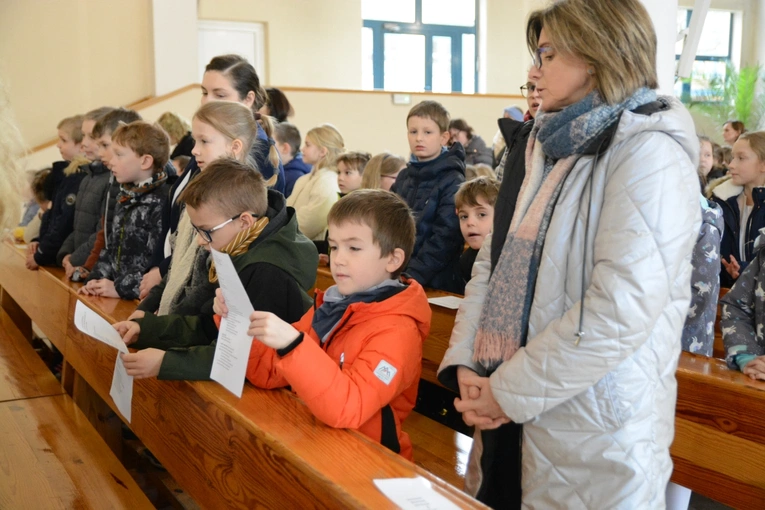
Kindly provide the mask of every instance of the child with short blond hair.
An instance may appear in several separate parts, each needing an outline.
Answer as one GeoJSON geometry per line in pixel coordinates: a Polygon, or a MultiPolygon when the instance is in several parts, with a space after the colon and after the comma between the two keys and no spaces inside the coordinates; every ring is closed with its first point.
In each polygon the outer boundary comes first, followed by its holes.
{"type": "Polygon", "coordinates": [[[412,108],[407,117],[408,139],[412,156],[410,163],[399,175],[392,190],[401,195],[414,212],[417,226],[417,237],[411,260],[406,271],[423,286],[458,293],[464,292],[464,282],[459,273],[458,265],[463,243],[458,219],[455,213],[454,197],[460,184],[465,181],[465,153],[461,144],[454,144],[449,150],[444,147],[449,140],[449,113],[440,103],[433,101],[423,101],[412,108]]]}
{"type": "MultiPolygon", "coordinates": [[[[430,328],[431,311],[424,290],[416,281],[401,275],[414,246],[415,226],[409,209],[401,199],[391,192],[363,189],[349,194],[333,206],[328,217],[332,275],[336,283],[325,292],[318,292],[315,305],[295,324],[291,325],[273,314],[254,308],[248,332],[253,338],[246,379],[259,388],[276,388],[290,386],[317,418],[332,427],[355,429],[408,459],[412,459],[412,443],[401,427],[416,402],[421,369],[422,347],[430,328]]],[[[215,311],[225,316],[227,309],[220,293],[215,304],[215,311]]]]}
{"type": "Polygon", "coordinates": [[[55,189],[51,209],[45,213],[42,219],[39,235],[29,246],[26,265],[28,269],[36,269],[40,266],[51,266],[57,264],[57,254],[74,227],[75,208],[78,190],[81,182],[86,175],[80,167],[88,163],[82,152],[83,135],[82,130],[83,116],[77,115],[61,120],[58,125],[58,147],[63,161],[55,162],[52,166],[51,178],[55,189]]]}
{"type": "Polygon", "coordinates": [[[169,154],[169,140],[166,133],[159,127],[141,121],[137,121],[117,128],[112,135],[112,156],[110,162],[112,172],[121,186],[113,216],[108,247],[102,250],[97,263],[88,277],[88,283],[79,290],[85,294],[126,299],[138,299],[138,288],[143,274],[149,267],[152,252],[160,237],[162,230],[162,211],[168,195],[167,176],[164,170],[169,154]]]}
{"type": "Polygon", "coordinates": [[[460,229],[465,242],[469,246],[460,258],[460,269],[462,277],[466,283],[471,279],[472,268],[478,253],[486,237],[492,232],[495,205],[499,191],[499,182],[491,177],[478,177],[462,184],[455,196],[456,211],[460,224],[460,229]]]}

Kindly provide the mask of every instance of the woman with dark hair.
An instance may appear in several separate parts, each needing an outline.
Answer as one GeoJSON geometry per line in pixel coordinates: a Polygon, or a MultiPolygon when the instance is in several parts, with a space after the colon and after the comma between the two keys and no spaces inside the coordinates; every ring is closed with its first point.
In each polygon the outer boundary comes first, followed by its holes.
{"type": "Polygon", "coordinates": [[[527,42],[535,63],[531,76],[542,103],[528,142],[525,175],[509,225],[504,232],[496,228],[479,252],[439,374],[439,381],[461,393],[454,406],[476,430],[466,478],[466,490],[493,508],[663,508],[672,466],[669,449],[674,434],[675,375],[681,348],[681,334],[691,298],[691,255],[701,224],[697,168],[699,145],[691,116],[675,97],[657,97],[656,37],[650,17],[639,0],[561,0],[529,16],[527,42]]]}
{"type": "Polygon", "coordinates": [[[266,88],[268,99],[267,103],[259,109],[259,113],[273,117],[278,123],[286,122],[288,118],[294,115],[294,110],[291,105],[286,96],[282,91],[277,88],[266,88]]]}
{"type": "Polygon", "coordinates": [[[730,120],[723,124],[723,137],[725,142],[728,146],[732,147],[741,135],[746,132],[743,122],[736,120],[730,120]]]}
{"type": "Polygon", "coordinates": [[[453,119],[449,125],[449,129],[452,143],[456,142],[460,142],[464,148],[465,152],[465,164],[468,165],[486,164],[492,167],[493,161],[493,153],[491,148],[487,147],[485,141],[479,136],[475,134],[472,127],[463,119],[453,119]]]}

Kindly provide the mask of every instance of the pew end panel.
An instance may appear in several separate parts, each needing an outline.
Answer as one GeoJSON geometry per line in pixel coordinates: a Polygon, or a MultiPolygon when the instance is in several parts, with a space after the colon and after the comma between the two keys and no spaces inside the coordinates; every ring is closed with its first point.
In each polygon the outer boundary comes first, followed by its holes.
{"type": "MultiPolygon", "coordinates": [[[[26,269],[24,253],[9,242],[0,242],[0,285],[27,315],[45,334],[56,348],[65,355],[66,333],[66,326],[69,320],[69,285],[61,269],[48,268],[32,271],[26,269]]],[[[22,331],[27,327],[22,325],[22,331]]]]}
{"type": "Polygon", "coordinates": [[[671,448],[674,465],[672,480],[697,492],[727,505],[739,508],[758,508],[765,500],[765,436],[762,432],[765,413],[765,382],[753,381],[742,374],[728,369],[723,361],[683,352],[677,371],[678,391],[675,425],[675,439],[671,448]]]}

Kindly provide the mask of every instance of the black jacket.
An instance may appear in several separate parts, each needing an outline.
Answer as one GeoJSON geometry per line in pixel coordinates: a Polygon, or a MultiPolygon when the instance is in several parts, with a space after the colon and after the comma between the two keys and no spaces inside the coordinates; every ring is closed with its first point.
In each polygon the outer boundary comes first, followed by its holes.
{"type": "Polygon", "coordinates": [[[434,160],[426,162],[413,161],[400,173],[392,190],[401,196],[413,211],[416,223],[416,237],[414,249],[406,272],[423,286],[458,293],[464,292],[464,283],[459,271],[459,260],[464,244],[459,225],[454,198],[458,188],[464,182],[465,154],[462,145],[457,141],[449,150],[444,152],[434,160]]]}
{"type": "Polygon", "coordinates": [[[171,162],[175,157],[184,156],[192,157],[191,151],[194,148],[195,142],[192,136],[191,137],[191,132],[187,132],[184,136],[178,143],[171,154],[169,158],[171,162]]]}
{"type": "Polygon", "coordinates": [[[52,266],[57,264],[57,254],[68,236],[72,233],[74,226],[75,210],[80,184],[86,175],[78,166],[72,170],[70,162],[62,161],[53,163],[52,178],[59,183],[55,192],[51,209],[45,213],[42,219],[39,235],[37,239],[39,246],[34,255],[35,262],[41,266],[52,266]]]}
{"type": "Polygon", "coordinates": [[[525,176],[525,153],[528,140],[534,124],[534,119],[525,123],[511,119],[499,119],[499,127],[505,141],[508,153],[503,171],[503,175],[498,196],[495,205],[493,233],[491,243],[491,262],[492,272],[496,265],[505,242],[516,204],[519,192],[525,176]]]}

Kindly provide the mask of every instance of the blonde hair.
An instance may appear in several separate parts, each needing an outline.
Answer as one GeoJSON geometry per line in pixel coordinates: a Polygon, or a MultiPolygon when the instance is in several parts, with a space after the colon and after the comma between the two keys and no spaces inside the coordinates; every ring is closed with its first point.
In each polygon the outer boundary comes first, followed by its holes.
{"type": "Polygon", "coordinates": [[[65,118],[60,121],[57,126],[57,129],[65,131],[72,139],[77,144],[81,143],[83,138],[82,123],[84,119],[82,115],[76,115],[74,116],[65,118]]]}
{"type": "Polygon", "coordinates": [[[495,173],[493,169],[488,165],[484,163],[480,163],[475,165],[466,165],[465,172],[465,179],[468,180],[474,179],[478,177],[482,177],[495,178],[495,173]]]}
{"type": "MultiPolygon", "coordinates": [[[[238,139],[243,143],[242,153],[238,159],[243,163],[247,161],[252,145],[256,142],[257,134],[257,124],[251,110],[241,103],[230,101],[210,101],[200,107],[194,115],[194,118],[216,130],[231,142],[238,139]]],[[[254,166],[254,160],[249,162],[254,166]]]]}
{"type": "Polygon", "coordinates": [[[745,141],[749,142],[750,147],[761,163],[765,163],[765,131],[757,131],[753,132],[748,132],[741,134],[737,141],[745,141]]]}
{"type": "Polygon", "coordinates": [[[366,167],[371,157],[370,153],[357,151],[349,151],[341,154],[337,159],[336,164],[343,163],[350,169],[357,170],[359,174],[363,176],[366,167]]]}
{"type": "Polygon", "coordinates": [[[372,157],[367,164],[362,179],[361,188],[368,189],[376,189],[381,188],[381,177],[387,175],[393,175],[399,172],[406,164],[404,159],[391,153],[386,151],[372,157]]]}
{"type": "Polygon", "coordinates": [[[18,161],[25,156],[26,151],[23,143],[21,134],[15,122],[14,117],[3,82],[0,79],[0,230],[15,226],[19,221],[21,214],[21,195],[25,183],[24,175],[18,161]]]}
{"type": "Polygon", "coordinates": [[[190,123],[178,115],[172,112],[165,112],[157,119],[157,124],[165,130],[170,137],[171,143],[176,144],[191,130],[190,123]]]}
{"type": "Polygon", "coordinates": [[[326,149],[327,153],[314,165],[314,171],[324,168],[332,168],[336,167],[337,159],[344,149],[344,141],[342,136],[336,128],[331,124],[325,123],[308,131],[305,138],[318,147],[326,149]]]}
{"type": "Polygon", "coordinates": [[[527,25],[527,44],[530,52],[536,52],[541,31],[544,27],[556,52],[580,58],[593,67],[596,88],[607,103],[612,105],[622,102],[642,86],[655,90],[658,86],[656,67],[656,36],[650,16],[639,0],[606,1],[602,0],[566,0],[556,2],[547,8],[533,12],[530,16],[527,25]]]}

